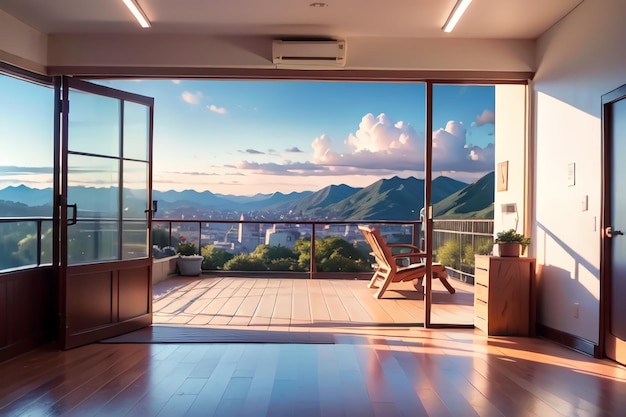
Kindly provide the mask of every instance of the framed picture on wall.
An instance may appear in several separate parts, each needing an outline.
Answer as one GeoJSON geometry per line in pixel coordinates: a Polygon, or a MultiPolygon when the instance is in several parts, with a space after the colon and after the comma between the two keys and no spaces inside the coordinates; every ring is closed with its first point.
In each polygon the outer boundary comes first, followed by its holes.
{"type": "Polygon", "coordinates": [[[506,191],[508,188],[508,161],[498,163],[497,168],[496,176],[497,186],[497,191],[506,191]]]}

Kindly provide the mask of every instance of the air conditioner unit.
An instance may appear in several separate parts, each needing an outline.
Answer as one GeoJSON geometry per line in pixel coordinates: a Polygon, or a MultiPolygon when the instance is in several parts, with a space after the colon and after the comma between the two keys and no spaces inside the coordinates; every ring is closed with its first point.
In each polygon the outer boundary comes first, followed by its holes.
{"type": "Polygon", "coordinates": [[[346,58],[346,45],[345,41],[336,40],[322,41],[309,41],[275,40],[272,47],[273,57],[273,63],[279,68],[310,69],[337,69],[345,66],[346,58]]]}

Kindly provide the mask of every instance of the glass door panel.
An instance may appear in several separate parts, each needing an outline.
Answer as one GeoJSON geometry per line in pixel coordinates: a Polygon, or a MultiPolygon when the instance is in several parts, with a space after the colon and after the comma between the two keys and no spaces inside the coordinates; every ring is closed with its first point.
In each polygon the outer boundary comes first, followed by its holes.
{"type": "Polygon", "coordinates": [[[131,102],[124,102],[124,137],[123,156],[124,158],[147,161],[149,156],[150,121],[149,114],[150,108],[144,105],[131,102]]]}
{"type": "Polygon", "coordinates": [[[120,111],[120,100],[108,97],[91,94],[76,90],[69,90],[69,123],[70,133],[68,137],[68,150],[72,153],[84,153],[105,156],[120,157],[120,128],[121,124],[120,111]]]}
{"type": "Polygon", "coordinates": [[[445,266],[447,277],[432,280],[432,290],[431,323],[437,325],[474,325],[474,254],[490,251],[490,247],[486,248],[493,239],[491,234],[482,232],[493,225],[495,146],[495,87],[491,85],[472,85],[434,84],[433,88],[432,111],[433,132],[432,137],[432,195],[433,215],[432,239],[433,261],[445,266]]]}
{"type": "Polygon", "coordinates": [[[148,191],[145,184],[148,184],[149,164],[145,162],[129,161],[123,161],[124,173],[124,180],[122,210],[122,259],[130,259],[148,257],[149,232],[148,223],[146,211],[149,206],[148,191]]]}
{"type": "Polygon", "coordinates": [[[69,222],[67,244],[68,250],[67,255],[68,265],[118,259],[119,247],[119,162],[115,159],[101,157],[70,154],[68,158],[68,180],[67,193],[69,222]]]}

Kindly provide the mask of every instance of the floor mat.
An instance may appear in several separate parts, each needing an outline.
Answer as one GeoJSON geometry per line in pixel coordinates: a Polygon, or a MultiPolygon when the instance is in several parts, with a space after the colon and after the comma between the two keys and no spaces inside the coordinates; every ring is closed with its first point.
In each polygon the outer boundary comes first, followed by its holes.
{"type": "Polygon", "coordinates": [[[145,328],[122,335],[111,338],[101,340],[100,343],[224,343],[277,343],[300,344],[335,344],[335,339],[333,333],[316,332],[267,331],[226,329],[159,326],[150,326],[145,328]]]}

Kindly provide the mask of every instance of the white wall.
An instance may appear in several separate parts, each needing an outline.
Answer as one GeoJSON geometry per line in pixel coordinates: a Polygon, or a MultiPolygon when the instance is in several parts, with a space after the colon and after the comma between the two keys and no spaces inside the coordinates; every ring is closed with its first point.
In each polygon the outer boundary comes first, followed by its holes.
{"type": "MultiPolygon", "coordinates": [[[[528,223],[525,219],[529,213],[525,210],[528,190],[526,177],[528,160],[526,115],[527,89],[526,85],[497,85],[495,89],[495,158],[496,168],[495,172],[494,227],[495,233],[513,228],[519,233],[529,235],[528,223]],[[507,183],[506,190],[497,191],[499,178],[502,174],[499,163],[508,162],[507,183]],[[517,210],[513,213],[502,213],[502,205],[514,204],[517,210]]],[[[496,245],[493,252],[498,253],[496,245]]]]}
{"type": "MultiPolygon", "coordinates": [[[[272,68],[272,38],[229,37],[217,38],[195,35],[158,35],[154,36],[136,35],[82,35],[50,34],[48,65],[58,67],[78,66],[105,67],[154,67],[199,68],[203,67],[226,68],[272,68]]],[[[534,69],[535,42],[527,40],[494,40],[381,38],[348,38],[347,43],[346,69],[389,70],[425,70],[530,71],[534,69]]]]}
{"type": "Polygon", "coordinates": [[[624,48],[626,37],[626,25],[622,22],[626,16],[626,2],[622,0],[603,0],[599,1],[586,1],[539,39],[537,46],[537,71],[532,87],[533,91],[535,152],[535,221],[533,225],[534,251],[540,266],[538,293],[538,321],[546,326],[598,343],[599,339],[599,280],[601,233],[600,228],[601,202],[601,96],[626,83],[626,55],[624,48]],[[579,318],[574,318],[575,302],[580,304],[579,318]],[[583,211],[582,202],[586,195],[588,199],[588,210],[583,211]],[[570,166],[575,166],[574,184],[569,174],[570,166]]]}
{"type": "Polygon", "coordinates": [[[40,73],[44,73],[47,57],[47,36],[39,32],[19,21],[0,9],[0,61],[4,61],[23,68],[40,73]]]}

